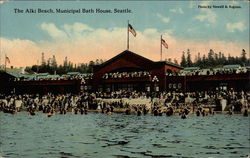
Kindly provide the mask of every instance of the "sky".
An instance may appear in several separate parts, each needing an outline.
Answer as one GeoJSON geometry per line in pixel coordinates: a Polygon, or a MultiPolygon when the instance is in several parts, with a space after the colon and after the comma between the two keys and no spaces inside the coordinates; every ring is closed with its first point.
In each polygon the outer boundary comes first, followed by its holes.
{"type": "Polygon", "coordinates": [[[183,51],[190,49],[193,60],[199,51],[202,55],[208,53],[209,49],[213,49],[216,53],[221,52],[226,55],[239,56],[244,48],[249,55],[249,1],[141,1],[53,1],[0,1],[0,65],[4,63],[4,54],[8,56],[11,62],[8,66],[21,67],[34,65],[41,62],[41,55],[43,51],[46,59],[51,58],[55,54],[58,64],[62,64],[65,57],[69,60],[76,64],[82,63],[86,63],[92,60],[100,59],[107,60],[127,49],[127,26],[128,20],[138,34],[135,38],[130,33],[130,51],[155,61],[160,61],[160,34],[167,43],[169,47],[168,49],[163,48],[163,59],[170,58],[180,60],[183,51]],[[70,13],[56,13],[56,9],[91,9],[95,10],[99,8],[104,10],[108,9],[112,10],[117,9],[130,9],[132,13],[78,13],[74,14],[70,13]],[[52,9],[55,13],[25,13],[26,9],[32,9],[38,11],[39,7],[41,9],[52,9]],[[15,9],[24,10],[24,13],[15,13],[15,9]],[[228,8],[215,8],[212,6],[228,6],[228,8]],[[213,8],[199,8],[199,6],[210,6],[213,8]],[[241,8],[229,8],[229,6],[238,6],[241,8]]]}

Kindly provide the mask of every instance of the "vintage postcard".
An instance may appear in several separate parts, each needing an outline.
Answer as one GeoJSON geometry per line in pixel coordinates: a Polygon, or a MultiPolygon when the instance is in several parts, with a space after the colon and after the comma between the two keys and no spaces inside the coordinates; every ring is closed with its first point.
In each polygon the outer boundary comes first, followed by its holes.
{"type": "Polygon", "coordinates": [[[133,158],[137,157],[160,158],[166,157],[183,158],[250,158],[249,119],[250,105],[249,0],[231,0],[213,1],[207,0],[137,1],[127,0],[107,1],[103,0],[89,1],[74,1],[70,0],[62,1],[56,1],[0,0],[0,158],[33,158],[42,157],[69,158],[73,157],[94,158],[133,158]]]}

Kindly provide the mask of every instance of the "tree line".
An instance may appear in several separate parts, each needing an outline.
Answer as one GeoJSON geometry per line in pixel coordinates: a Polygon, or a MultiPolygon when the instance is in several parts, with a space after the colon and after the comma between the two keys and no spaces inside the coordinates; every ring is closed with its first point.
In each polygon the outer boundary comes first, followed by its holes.
{"type": "Polygon", "coordinates": [[[97,59],[94,61],[90,61],[89,63],[73,64],[73,62],[69,61],[67,57],[65,57],[65,58],[62,65],[58,65],[57,62],[55,55],[53,55],[53,57],[46,60],[45,61],[44,54],[42,53],[41,65],[34,65],[30,67],[26,67],[25,71],[29,73],[42,73],[57,74],[61,75],[70,72],[90,73],[94,72],[93,71],[93,66],[101,64],[105,61],[101,59],[97,59]]]}
{"type": "Polygon", "coordinates": [[[205,53],[201,58],[201,54],[199,53],[196,55],[194,61],[192,61],[191,54],[190,50],[189,49],[185,52],[186,51],[183,51],[181,59],[180,66],[185,67],[192,67],[209,68],[220,67],[224,65],[229,65],[238,64],[242,66],[248,66],[250,65],[250,61],[249,57],[247,60],[246,52],[243,48],[242,50],[241,55],[239,58],[238,56],[234,57],[229,54],[228,54],[227,58],[224,54],[225,53],[220,52],[216,53],[211,48],[206,56],[205,53]]]}
{"type": "MultiPolygon", "coordinates": [[[[250,59],[246,57],[246,52],[243,48],[240,57],[234,57],[229,54],[228,54],[227,58],[222,52],[215,53],[211,48],[209,51],[206,55],[201,56],[200,52],[196,55],[194,61],[192,61],[190,49],[189,49],[185,52],[184,50],[182,53],[180,64],[175,58],[173,62],[170,58],[165,61],[179,65],[183,67],[192,67],[209,68],[220,67],[224,65],[234,64],[238,64],[242,66],[250,66],[250,59]]],[[[93,69],[94,65],[98,65],[104,63],[105,61],[101,59],[96,59],[95,61],[91,61],[88,63],[82,63],[77,65],[70,61],[69,61],[67,57],[65,57],[65,58],[62,65],[58,65],[57,62],[55,55],[51,56],[53,57],[46,60],[45,61],[44,53],[42,53],[41,64],[34,65],[30,67],[26,67],[26,72],[33,73],[39,73],[60,74],[65,74],[69,72],[91,73],[93,72],[93,69]]]]}

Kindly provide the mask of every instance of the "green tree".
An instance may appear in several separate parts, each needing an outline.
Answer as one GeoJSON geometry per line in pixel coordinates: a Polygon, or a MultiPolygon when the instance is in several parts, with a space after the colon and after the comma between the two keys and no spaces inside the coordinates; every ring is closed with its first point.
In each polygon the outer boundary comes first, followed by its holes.
{"type": "Polygon", "coordinates": [[[41,65],[45,66],[46,64],[44,53],[45,52],[42,52],[41,63],[41,65]]]}
{"type": "Polygon", "coordinates": [[[187,56],[186,65],[189,67],[193,66],[193,63],[191,59],[191,54],[189,48],[187,51],[187,56]]]}
{"type": "Polygon", "coordinates": [[[185,52],[183,51],[181,59],[181,63],[180,63],[182,67],[186,67],[187,65],[186,57],[185,56],[185,52]]]}
{"type": "Polygon", "coordinates": [[[241,59],[242,64],[245,64],[247,60],[246,56],[246,52],[244,48],[243,50],[242,48],[241,59]]]}
{"type": "Polygon", "coordinates": [[[175,57],[174,62],[174,64],[179,65],[177,59],[175,57]]]}

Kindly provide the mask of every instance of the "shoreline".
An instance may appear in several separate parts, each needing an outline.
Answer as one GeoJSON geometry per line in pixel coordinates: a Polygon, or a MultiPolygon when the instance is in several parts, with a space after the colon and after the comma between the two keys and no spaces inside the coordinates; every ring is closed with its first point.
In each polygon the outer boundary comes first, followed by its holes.
{"type": "MultiPolygon", "coordinates": [[[[109,114],[115,113],[116,114],[125,114],[126,112],[126,108],[114,108],[114,111],[110,113],[109,114]]],[[[71,110],[73,109],[66,110],[68,111],[64,114],[60,114],[60,110],[58,109],[56,109],[54,113],[56,113],[58,115],[64,115],[69,113],[72,114],[76,115],[81,114],[80,115],[82,114],[79,112],[76,114],[71,110]]],[[[88,109],[88,112],[86,113],[98,113],[107,114],[109,113],[103,112],[101,111],[103,110],[98,110],[88,109]]],[[[227,114],[228,116],[228,111],[214,111],[214,114],[227,114]]],[[[182,109],[175,109],[173,115],[180,114],[182,109]]],[[[13,114],[16,114],[20,112],[27,112],[25,113],[29,114],[29,111],[22,109],[14,113],[13,114]]],[[[137,115],[137,111],[136,111],[133,109],[129,115],[137,115]]],[[[48,114],[48,113],[41,111],[37,110],[33,111],[36,113],[40,112],[41,113],[48,114]]],[[[238,114],[243,114],[243,110],[242,112],[233,112],[233,114],[240,115],[238,114]]],[[[190,110],[189,114],[197,115],[195,113],[197,110],[194,112],[191,110],[190,110]]],[[[213,115],[208,113],[208,109],[204,108],[207,114],[206,116],[213,115]]],[[[155,115],[151,112],[146,113],[148,114],[140,114],[143,115],[155,115]]],[[[166,115],[166,114],[165,110],[162,114],[162,116],[166,115]]],[[[9,112],[0,111],[0,112],[12,114],[9,112]]],[[[250,109],[248,109],[248,113],[250,113],[250,109]]]]}

